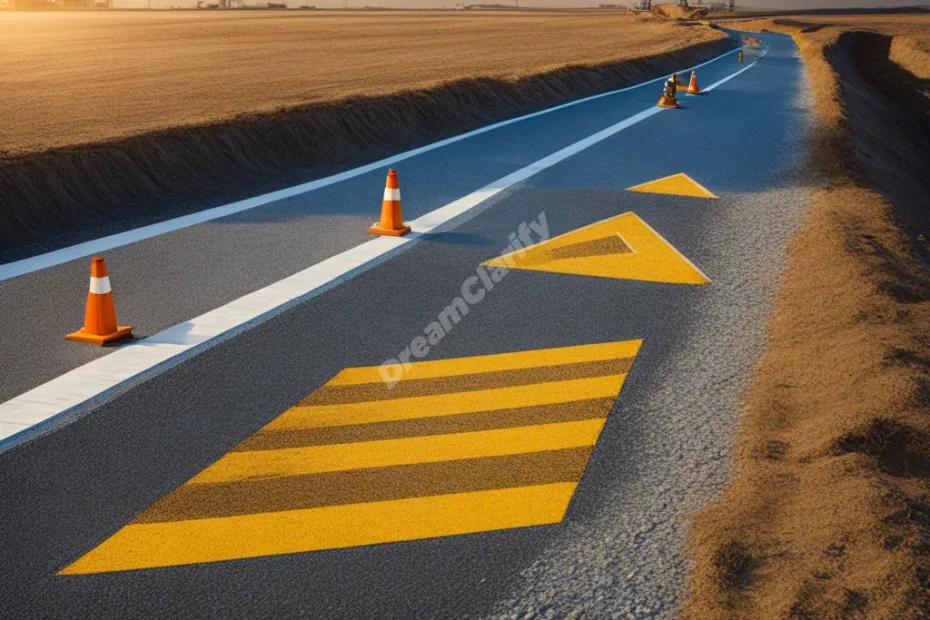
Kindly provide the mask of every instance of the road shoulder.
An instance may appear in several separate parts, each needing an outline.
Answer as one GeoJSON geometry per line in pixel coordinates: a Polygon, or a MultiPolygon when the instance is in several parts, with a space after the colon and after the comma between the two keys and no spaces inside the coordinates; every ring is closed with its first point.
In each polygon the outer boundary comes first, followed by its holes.
{"type": "Polygon", "coordinates": [[[908,196],[899,182],[894,191],[873,192],[866,158],[875,159],[874,145],[915,149],[898,134],[884,130],[877,101],[873,146],[851,143],[850,131],[862,132],[864,116],[849,113],[863,107],[861,78],[850,73],[856,62],[841,62],[840,33],[800,25],[788,27],[798,40],[816,91],[816,106],[822,129],[812,145],[812,165],[829,183],[814,193],[803,224],[790,245],[789,261],[769,327],[767,347],[755,372],[735,446],[737,475],[720,500],[701,513],[694,523],[689,545],[696,564],[690,579],[692,592],[683,615],[688,618],[839,617],[887,618],[922,617],[930,606],[926,591],[930,565],[926,543],[930,529],[927,481],[930,476],[930,424],[927,420],[930,306],[930,276],[909,238],[922,239],[907,223],[908,196]]]}

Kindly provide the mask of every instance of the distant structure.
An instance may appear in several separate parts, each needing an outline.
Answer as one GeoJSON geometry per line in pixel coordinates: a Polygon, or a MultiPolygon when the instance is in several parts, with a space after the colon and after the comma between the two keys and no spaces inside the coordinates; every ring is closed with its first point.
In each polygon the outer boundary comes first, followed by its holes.
{"type": "Polygon", "coordinates": [[[0,0],[0,8],[17,8],[21,9],[40,8],[113,8],[110,0],[6,0],[8,1],[0,0]]]}
{"type": "Polygon", "coordinates": [[[652,8],[652,4],[651,0],[636,0],[631,2],[629,6],[630,11],[634,12],[638,12],[651,11],[652,8]]]}

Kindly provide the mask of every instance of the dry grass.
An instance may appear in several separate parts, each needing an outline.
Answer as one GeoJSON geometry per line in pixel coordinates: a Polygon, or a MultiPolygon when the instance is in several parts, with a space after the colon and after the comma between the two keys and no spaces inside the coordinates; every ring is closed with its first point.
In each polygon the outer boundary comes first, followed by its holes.
{"type": "Polygon", "coordinates": [[[698,9],[680,6],[676,3],[657,4],[653,10],[658,15],[675,19],[692,20],[705,18],[709,11],[705,8],[698,9]]]}
{"type": "Polygon", "coordinates": [[[790,246],[789,263],[769,329],[769,341],[750,390],[736,448],[738,475],[720,500],[697,518],[690,543],[696,562],[685,617],[698,619],[833,618],[901,619],[930,618],[930,273],[918,257],[930,226],[920,217],[926,209],[926,167],[930,161],[930,146],[920,142],[929,126],[919,73],[930,65],[921,42],[926,40],[927,19],[869,16],[805,18],[803,22],[781,20],[752,22],[750,27],[787,30],[796,37],[808,66],[823,131],[814,141],[811,164],[831,185],[816,192],[803,225],[790,246]],[[866,25],[870,33],[849,33],[866,25]]]}
{"type": "Polygon", "coordinates": [[[370,161],[505,118],[658,77],[706,61],[732,48],[734,41],[711,29],[653,17],[643,19],[617,13],[547,13],[354,12],[248,12],[0,14],[0,82],[14,87],[0,90],[5,122],[0,123],[0,262],[6,262],[155,221],[310,180],[339,168],[370,161]]]}
{"type": "Polygon", "coordinates": [[[383,95],[405,90],[421,90],[468,78],[486,77],[509,80],[573,65],[594,65],[662,54],[721,37],[708,28],[687,27],[668,20],[638,18],[622,13],[561,12],[551,13],[352,12],[354,13],[247,12],[138,12],[0,13],[0,110],[0,148],[10,155],[87,143],[98,143],[161,129],[213,123],[242,115],[362,96],[383,95]]]}

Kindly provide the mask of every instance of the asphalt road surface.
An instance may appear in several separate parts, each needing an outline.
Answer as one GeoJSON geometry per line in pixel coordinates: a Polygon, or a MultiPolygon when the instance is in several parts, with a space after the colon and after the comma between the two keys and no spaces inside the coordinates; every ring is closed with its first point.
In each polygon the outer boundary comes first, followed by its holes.
{"type": "MultiPolygon", "coordinates": [[[[728,478],[730,440],[748,378],[759,353],[788,238],[806,201],[803,137],[810,119],[809,86],[792,40],[770,33],[768,52],[757,64],[699,97],[681,97],[681,109],[648,116],[499,192],[450,225],[375,264],[140,383],[48,432],[0,451],[0,606],[10,618],[587,617],[672,617],[683,601],[688,563],[683,547],[689,517],[718,493],[728,478]],[[717,198],[628,191],[631,186],[683,172],[717,198]],[[514,234],[539,242],[505,271],[493,272],[514,234]],[[440,319],[466,283],[471,299],[456,321],[440,319]],[[406,371],[378,369],[382,362],[405,355],[406,371]],[[401,377],[390,391],[381,381],[383,371],[401,377]]],[[[368,241],[365,231],[379,211],[385,168],[226,217],[106,251],[120,317],[141,339],[182,323],[368,241]]],[[[397,162],[405,216],[412,221],[651,107],[659,94],[657,84],[609,95],[503,126],[397,162]]],[[[0,281],[0,402],[8,401],[113,351],[63,340],[81,324],[89,261],[84,258],[0,281]]],[[[698,70],[701,83],[711,85],[745,68],[731,53],[698,70]]],[[[701,191],[682,180],[662,183],[657,191],[701,191]]]]}

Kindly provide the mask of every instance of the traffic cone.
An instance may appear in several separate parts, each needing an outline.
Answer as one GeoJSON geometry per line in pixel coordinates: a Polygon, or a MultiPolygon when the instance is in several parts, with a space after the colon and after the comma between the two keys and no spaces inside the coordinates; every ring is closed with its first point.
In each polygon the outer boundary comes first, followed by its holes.
{"type": "Polygon", "coordinates": [[[742,50],[741,49],[738,53],[738,60],[741,64],[744,60],[744,54],[742,50]]]}
{"type": "Polygon", "coordinates": [[[390,168],[387,175],[383,199],[380,221],[368,228],[367,232],[378,235],[399,236],[403,235],[411,230],[410,226],[405,225],[402,217],[400,193],[396,171],[390,168]]]}
{"type": "Polygon", "coordinates": [[[696,72],[693,71],[691,76],[690,83],[687,90],[688,94],[696,95],[701,93],[697,80],[696,76],[696,72]]]}
{"type": "Polygon", "coordinates": [[[88,297],[86,307],[84,326],[78,331],[67,335],[66,339],[100,345],[130,336],[132,327],[128,326],[119,326],[117,322],[108,274],[104,259],[96,256],[91,262],[91,272],[88,297]]]}
{"type": "Polygon", "coordinates": [[[678,103],[675,94],[675,90],[671,88],[663,89],[662,95],[660,97],[657,105],[663,108],[678,109],[678,103]]]}

